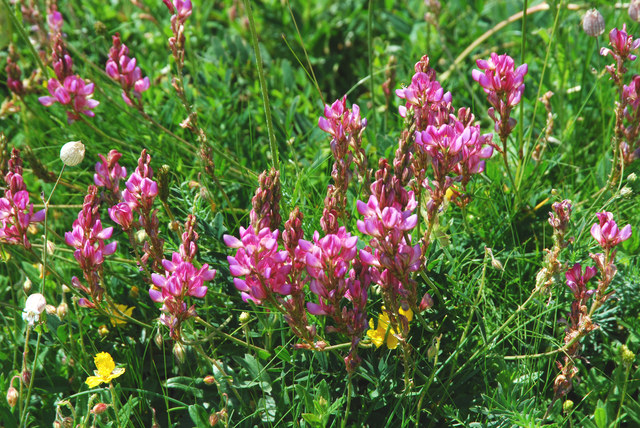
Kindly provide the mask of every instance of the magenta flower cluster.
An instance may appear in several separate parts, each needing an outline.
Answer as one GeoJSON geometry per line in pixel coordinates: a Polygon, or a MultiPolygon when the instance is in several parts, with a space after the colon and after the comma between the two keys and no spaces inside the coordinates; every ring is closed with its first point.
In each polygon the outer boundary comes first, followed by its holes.
{"type": "Polygon", "coordinates": [[[90,98],[94,91],[94,84],[90,82],[86,82],[76,75],[65,77],[63,83],[53,78],[49,79],[47,88],[51,96],[47,96],[39,97],[40,103],[45,106],[51,106],[57,102],[67,107],[67,115],[69,123],[73,122],[80,119],[80,114],[90,117],[96,116],[93,110],[100,103],[96,100],[90,98]]]}
{"type": "Polygon", "coordinates": [[[599,223],[594,224],[591,229],[591,234],[601,247],[606,251],[610,250],[622,242],[630,238],[632,231],[630,225],[626,225],[620,230],[613,218],[613,214],[609,212],[596,213],[599,223]]]}
{"type": "Polygon", "coordinates": [[[183,321],[196,315],[195,305],[188,306],[186,301],[187,297],[204,298],[208,289],[204,282],[212,281],[217,273],[206,264],[198,269],[192,263],[197,251],[196,241],[199,237],[195,231],[195,216],[189,215],[185,225],[185,231],[182,236],[182,242],[178,251],[172,254],[172,260],[163,260],[162,265],[165,270],[164,275],[152,273],[152,281],[153,285],[149,291],[149,295],[154,302],[162,303],[160,321],[170,329],[170,336],[176,340],[180,340],[180,326],[183,321]]]}
{"type": "Polygon", "coordinates": [[[110,151],[106,157],[100,153],[99,155],[100,161],[96,163],[95,167],[94,182],[96,186],[105,188],[119,197],[119,183],[121,179],[125,179],[127,176],[126,168],[121,166],[118,162],[123,155],[114,149],[110,151]]]}
{"type": "Polygon", "coordinates": [[[129,50],[127,46],[121,42],[119,33],[116,33],[113,37],[113,45],[110,50],[108,59],[106,65],[106,71],[107,75],[118,82],[122,88],[122,97],[126,104],[130,106],[141,106],[141,94],[149,88],[150,82],[148,77],[142,77],[142,72],[135,58],[129,58],[129,50]]]}
{"type": "MultiPolygon", "coordinates": [[[[620,76],[626,73],[626,68],[624,64],[627,61],[634,61],[637,57],[631,52],[637,50],[640,46],[640,39],[633,39],[632,35],[628,34],[626,30],[626,24],[623,24],[622,29],[615,28],[610,31],[609,36],[609,41],[611,48],[602,47],[599,53],[603,56],[611,55],[616,62],[616,66],[607,66],[606,68],[615,80],[617,75],[620,76]]],[[[616,84],[621,85],[618,80],[616,84]]]]}
{"type": "Polygon", "coordinates": [[[416,130],[419,131],[425,130],[428,125],[439,126],[449,121],[449,117],[453,110],[451,106],[452,96],[450,92],[445,92],[441,85],[436,79],[436,72],[429,66],[430,60],[425,54],[415,66],[415,74],[412,76],[411,83],[407,88],[396,89],[396,95],[400,98],[406,100],[405,106],[399,106],[399,114],[405,119],[411,110],[415,121],[416,130]]]}
{"type": "Polygon", "coordinates": [[[98,101],[91,98],[94,91],[94,84],[79,77],[72,72],[73,63],[65,48],[60,31],[62,26],[62,15],[57,11],[52,11],[48,17],[51,32],[54,40],[53,44],[52,65],[57,78],[48,79],[47,88],[50,95],[39,97],[40,104],[48,107],[56,103],[66,106],[67,122],[71,123],[80,119],[82,115],[94,117],[93,109],[99,105],[98,101]]]}
{"type": "Polygon", "coordinates": [[[362,262],[372,267],[371,271],[372,281],[380,285],[392,325],[398,325],[399,307],[416,309],[417,293],[416,284],[410,275],[420,268],[422,253],[420,244],[412,245],[410,237],[412,231],[418,223],[418,215],[413,213],[417,205],[413,191],[407,191],[400,183],[397,177],[392,175],[391,168],[386,159],[382,159],[376,176],[377,180],[371,186],[371,194],[367,203],[357,200],[357,210],[365,219],[357,221],[358,231],[371,237],[368,247],[360,252],[362,262]]]}
{"type": "Polygon", "coordinates": [[[71,231],[65,233],[65,242],[75,249],[74,256],[82,269],[87,286],[83,285],[77,277],[72,277],[72,285],[89,295],[91,299],[83,298],[78,301],[79,305],[85,307],[93,307],[102,300],[104,290],[101,284],[104,257],[113,254],[118,246],[116,241],[106,244],[106,240],[111,238],[113,231],[113,227],[103,228],[99,212],[100,205],[97,195],[98,191],[96,186],[90,184],[81,210],[73,223],[71,231]]]}
{"type": "MultiPolygon", "coordinates": [[[[367,119],[361,117],[358,104],[353,104],[351,109],[346,108],[346,95],[336,101],[330,106],[325,104],[324,113],[324,117],[320,117],[318,121],[318,126],[324,131],[330,134],[334,140],[345,140],[348,134],[359,134],[367,125],[367,119]]],[[[331,144],[337,144],[335,141],[331,144]]]]}
{"type": "Polygon", "coordinates": [[[492,107],[488,110],[488,114],[495,123],[495,130],[503,142],[516,126],[516,120],[510,117],[512,109],[520,102],[525,89],[524,78],[528,71],[528,65],[524,64],[516,68],[514,61],[509,55],[499,55],[493,52],[489,60],[477,60],[476,64],[481,70],[472,70],[472,78],[480,84],[487,95],[487,99],[492,107]]]}
{"type": "Polygon", "coordinates": [[[45,217],[45,210],[33,213],[33,205],[30,201],[30,197],[22,176],[22,161],[20,157],[20,152],[13,147],[11,157],[8,164],[8,171],[4,178],[6,185],[4,192],[4,197],[0,198],[0,242],[6,243],[12,245],[22,245],[28,249],[32,247],[27,236],[27,229],[31,223],[43,221],[45,217]]]}
{"type": "MultiPolygon", "coordinates": [[[[158,230],[159,226],[159,221],[157,217],[157,211],[154,207],[154,202],[158,194],[158,183],[152,179],[154,170],[150,167],[151,158],[147,153],[146,149],[143,149],[140,156],[137,167],[125,184],[125,189],[121,195],[121,201],[109,209],[110,218],[122,228],[124,232],[130,233],[133,229],[144,228],[148,238],[143,245],[144,254],[140,259],[145,266],[150,257],[153,261],[152,269],[157,272],[162,271],[163,249],[164,241],[160,238],[158,230]],[[138,222],[134,221],[134,213],[138,214],[138,222]]],[[[102,162],[97,163],[94,178],[95,183],[110,188],[118,198],[118,179],[126,177],[126,170],[117,163],[121,155],[117,152],[111,151],[108,157],[101,156],[102,162]]]]}
{"type": "Polygon", "coordinates": [[[266,227],[255,233],[253,226],[246,228],[240,227],[240,240],[228,234],[223,237],[225,243],[228,247],[238,249],[235,256],[227,256],[231,274],[234,278],[234,284],[241,293],[242,298],[245,302],[251,301],[259,305],[268,300],[272,302],[275,298],[272,293],[277,293],[284,296],[289,295],[293,287],[288,281],[288,275],[292,267],[287,251],[278,251],[278,230],[272,231],[266,227]],[[243,275],[244,279],[238,278],[243,275]]]}

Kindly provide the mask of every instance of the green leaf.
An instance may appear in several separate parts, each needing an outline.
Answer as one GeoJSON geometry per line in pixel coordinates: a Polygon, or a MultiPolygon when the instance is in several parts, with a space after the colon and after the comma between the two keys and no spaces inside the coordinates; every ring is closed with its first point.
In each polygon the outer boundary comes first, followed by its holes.
{"type": "Polygon", "coordinates": [[[198,427],[205,426],[209,426],[208,415],[207,411],[201,406],[197,404],[193,404],[188,407],[188,412],[190,417],[194,424],[198,427]]]}
{"type": "Polygon", "coordinates": [[[190,377],[182,376],[179,376],[168,379],[165,383],[165,387],[168,388],[178,389],[187,392],[191,393],[194,397],[199,398],[203,398],[203,391],[195,387],[195,382],[194,378],[190,377]]]}
{"type": "Polygon", "coordinates": [[[607,423],[607,414],[604,405],[600,399],[598,402],[598,406],[595,411],[594,414],[594,418],[595,422],[598,427],[599,428],[607,428],[608,424],[607,423]]]}

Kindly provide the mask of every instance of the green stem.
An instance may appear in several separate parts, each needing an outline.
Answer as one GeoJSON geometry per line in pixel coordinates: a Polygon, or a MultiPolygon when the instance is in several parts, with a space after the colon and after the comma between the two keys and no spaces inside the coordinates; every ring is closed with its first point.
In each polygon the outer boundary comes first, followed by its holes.
{"type": "Polygon", "coordinates": [[[441,335],[436,338],[436,349],[434,358],[433,369],[429,378],[428,382],[423,387],[421,391],[420,397],[418,402],[416,414],[416,428],[419,428],[420,415],[422,406],[423,399],[434,380],[436,372],[435,368],[436,368],[438,361],[441,338],[441,335]]]}
{"type": "Polygon", "coordinates": [[[52,197],[59,183],[66,166],[64,163],[63,165],[57,179],[49,196],[44,203],[45,216],[44,221],[44,235],[42,259],[43,268],[43,272],[42,285],[41,292],[44,292],[45,287],[47,262],[48,244],[48,214],[49,204],[52,197]]]}
{"type": "Polygon", "coordinates": [[[253,13],[250,4],[250,0],[243,0],[244,5],[248,16],[252,39],[256,60],[257,68],[264,106],[266,120],[273,166],[277,170],[279,170],[279,161],[278,152],[275,139],[269,101],[268,93],[261,56],[259,48],[253,13]]]}
{"type": "MultiPolygon", "coordinates": [[[[518,139],[519,143],[519,148],[518,152],[519,160],[519,164],[523,162],[524,154],[524,123],[523,125],[524,117],[524,103],[520,102],[519,117],[520,123],[518,139]]],[[[526,12],[528,8],[528,0],[524,0],[523,11],[522,25],[521,36],[521,56],[520,65],[525,63],[526,35],[526,30],[527,16],[526,12]]]]}
{"type": "Polygon", "coordinates": [[[345,428],[347,425],[347,423],[350,411],[351,399],[353,387],[352,384],[352,375],[353,374],[349,373],[347,381],[347,400],[344,418],[342,419],[341,428],[345,428]]]}
{"type": "Polygon", "coordinates": [[[625,372],[625,379],[619,404],[615,420],[616,426],[620,426],[620,416],[625,398],[628,385],[628,380],[631,368],[631,364],[629,364],[625,372]]]}
{"type": "Polygon", "coordinates": [[[112,382],[110,382],[109,385],[109,389],[111,393],[113,410],[114,410],[116,422],[116,427],[120,428],[119,412],[119,408],[118,399],[112,382]]]}
{"type": "Polygon", "coordinates": [[[28,413],[27,411],[34,381],[34,377],[39,349],[40,344],[42,335],[42,326],[38,331],[38,335],[36,345],[30,379],[25,400],[24,408],[21,417],[20,424],[19,426],[23,426],[26,428],[26,418],[28,413]]]}
{"type": "Polygon", "coordinates": [[[373,1],[369,0],[368,5],[368,15],[367,32],[368,50],[369,72],[370,77],[369,82],[371,97],[372,108],[370,112],[370,121],[371,129],[376,129],[372,125],[374,124],[375,120],[376,105],[375,100],[375,90],[373,68],[373,38],[372,34],[373,22],[373,1]]]}
{"type": "MultiPolygon", "coordinates": [[[[198,316],[196,316],[195,320],[209,329],[213,331],[215,335],[219,335],[240,345],[247,347],[265,355],[271,355],[271,353],[265,349],[259,347],[248,343],[242,340],[230,335],[223,331],[210,324],[198,316]]],[[[193,342],[188,342],[184,341],[186,344],[193,345],[193,342]]]]}

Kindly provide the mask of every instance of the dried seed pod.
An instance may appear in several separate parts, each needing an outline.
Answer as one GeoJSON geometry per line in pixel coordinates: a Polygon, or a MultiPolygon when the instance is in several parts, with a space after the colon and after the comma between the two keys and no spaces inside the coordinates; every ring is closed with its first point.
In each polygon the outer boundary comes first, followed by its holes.
{"type": "Polygon", "coordinates": [[[583,28],[586,34],[593,37],[597,37],[603,34],[605,30],[605,24],[604,19],[602,15],[598,10],[594,8],[587,11],[583,18],[583,28]]]}
{"type": "Polygon", "coordinates": [[[65,144],[61,149],[60,154],[60,158],[65,165],[70,166],[76,166],[80,164],[84,158],[85,152],[85,148],[84,144],[80,141],[73,141],[65,144]]]}
{"type": "Polygon", "coordinates": [[[632,0],[630,3],[628,11],[629,16],[632,20],[636,22],[640,22],[640,0],[632,0]]]}

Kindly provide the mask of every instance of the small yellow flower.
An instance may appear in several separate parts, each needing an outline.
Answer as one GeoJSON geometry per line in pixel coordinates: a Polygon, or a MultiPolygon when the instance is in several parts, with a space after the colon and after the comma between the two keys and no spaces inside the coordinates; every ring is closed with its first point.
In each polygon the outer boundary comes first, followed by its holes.
{"type": "MultiPolygon", "coordinates": [[[[377,328],[374,327],[374,319],[369,319],[369,324],[371,328],[367,331],[367,335],[378,349],[386,340],[386,344],[389,349],[395,349],[398,345],[398,341],[395,330],[389,325],[389,318],[388,313],[384,307],[382,307],[382,314],[379,316],[378,321],[377,328]]],[[[406,311],[400,308],[400,314],[406,317],[409,322],[413,319],[413,313],[410,308],[406,311]]]]}
{"type": "Polygon", "coordinates": [[[119,304],[114,304],[117,310],[110,313],[115,316],[110,317],[110,321],[113,326],[123,325],[128,322],[121,316],[119,312],[131,318],[134,307],[128,307],[125,305],[119,304]]]}
{"type": "Polygon", "coordinates": [[[85,382],[91,389],[103,383],[110,383],[111,380],[121,375],[125,372],[125,368],[116,368],[113,360],[110,354],[105,352],[100,352],[94,358],[94,362],[97,368],[94,372],[95,376],[89,376],[85,382]]]}

